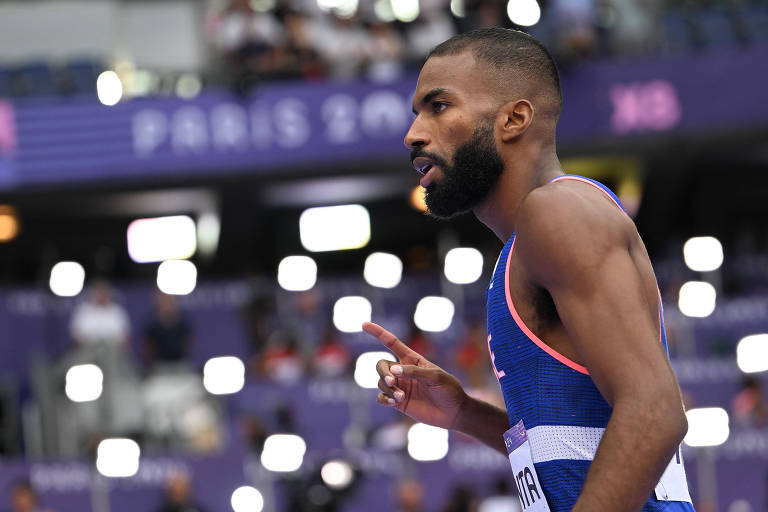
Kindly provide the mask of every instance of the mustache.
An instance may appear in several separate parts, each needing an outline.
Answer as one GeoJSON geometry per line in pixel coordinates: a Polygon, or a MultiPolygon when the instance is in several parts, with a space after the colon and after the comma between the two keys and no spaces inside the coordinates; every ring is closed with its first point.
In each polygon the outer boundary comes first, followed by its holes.
{"type": "Polygon", "coordinates": [[[416,148],[411,151],[410,158],[411,163],[413,166],[413,162],[416,158],[421,157],[427,158],[431,160],[438,166],[444,169],[448,166],[447,162],[443,159],[434,153],[428,152],[420,148],[416,148]]]}

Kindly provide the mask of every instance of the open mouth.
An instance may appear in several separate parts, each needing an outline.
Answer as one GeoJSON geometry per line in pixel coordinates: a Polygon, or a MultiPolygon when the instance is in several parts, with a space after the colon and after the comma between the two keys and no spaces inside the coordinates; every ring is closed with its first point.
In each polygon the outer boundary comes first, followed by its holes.
{"type": "Polygon", "coordinates": [[[427,158],[423,157],[418,157],[413,160],[413,166],[417,172],[419,172],[424,177],[434,165],[434,162],[427,158]]]}

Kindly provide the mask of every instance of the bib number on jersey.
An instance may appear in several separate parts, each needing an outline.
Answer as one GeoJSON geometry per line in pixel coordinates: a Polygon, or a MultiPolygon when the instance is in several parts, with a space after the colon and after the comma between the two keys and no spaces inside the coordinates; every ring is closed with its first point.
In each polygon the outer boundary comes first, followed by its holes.
{"type": "Polygon", "coordinates": [[[518,496],[523,512],[551,512],[540,484],[532,458],[532,453],[526,430],[521,420],[503,435],[518,492],[518,496]]]}
{"type": "Polygon", "coordinates": [[[672,458],[655,489],[656,498],[661,501],[679,501],[692,502],[689,492],[681,452],[679,448],[672,458]]]}

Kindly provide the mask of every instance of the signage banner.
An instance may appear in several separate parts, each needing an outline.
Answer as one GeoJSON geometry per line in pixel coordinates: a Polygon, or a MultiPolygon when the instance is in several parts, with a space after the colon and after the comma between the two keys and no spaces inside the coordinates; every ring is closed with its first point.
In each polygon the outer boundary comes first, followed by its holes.
{"type": "MultiPolygon", "coordinates": [[[[289,173],[294,166],[306,173],[313,165],[354,164],[402,159],[407,166],[407,153],[401,141],[413,118],[411,100],[417,77],[413,74],[393,84],[351,83],[269,83],[246,99],[223,92],[207,92],[191,101],[174,98],[133,99],[108,108],[91,99],[30,99],[11,103],[0,100],[0,188],[82,181],[97,181],[241,172],[259,173],[274,172],[289,173]]],[[[695,134],[742,128],[768,127],[768,102],[764,102],[764,91],[768,90],[768,68],[754,65],[764,60],[764,49],[754,47],[638,61],[589,62],[562,72],[565,105],[558,132],[560,142],[590,145],[594,141],[624,141],[648,135],[672,133],[695,134]]]]}

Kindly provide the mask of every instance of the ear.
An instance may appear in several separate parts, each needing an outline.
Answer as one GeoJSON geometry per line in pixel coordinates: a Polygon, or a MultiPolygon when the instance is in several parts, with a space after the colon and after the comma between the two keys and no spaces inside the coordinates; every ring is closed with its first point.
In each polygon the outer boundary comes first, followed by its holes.
{"type": "Polygon", "coordinates": [[[506,103],[498,110],[497,126],[501,126],[501,134],[502,142],[510,142],[524,134],[532,123],[535,111],[531,102],[525,99],[521,99],[506,103]]]}

